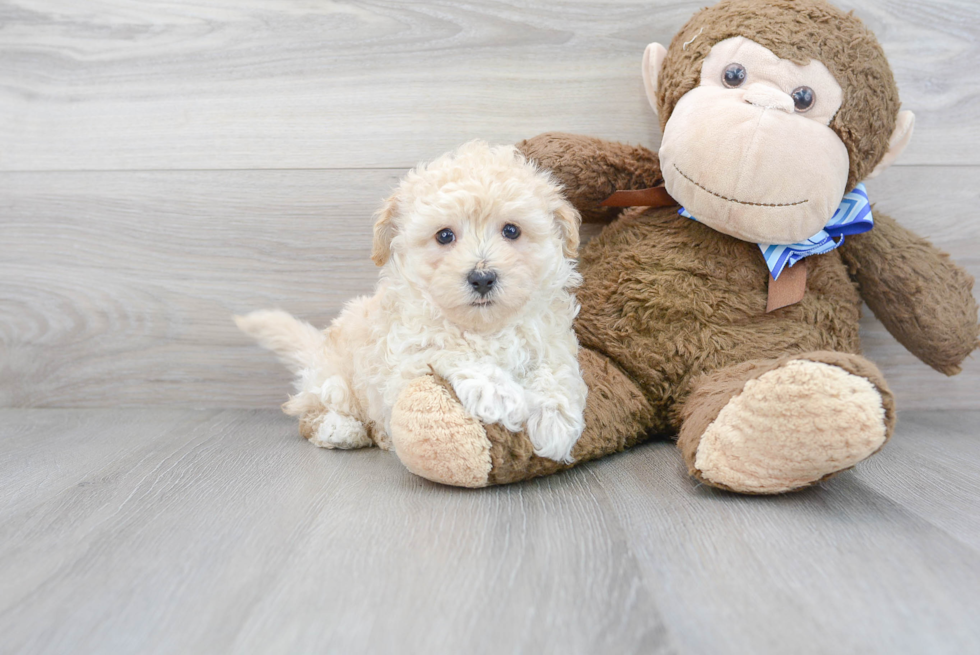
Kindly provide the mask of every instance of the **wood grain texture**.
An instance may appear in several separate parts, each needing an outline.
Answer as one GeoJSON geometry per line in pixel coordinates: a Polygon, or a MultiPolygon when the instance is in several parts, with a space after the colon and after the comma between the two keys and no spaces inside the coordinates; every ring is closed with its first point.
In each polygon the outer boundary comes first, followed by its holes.
{"type": "MultiPolygon", "coordinates": [[[[649,41],[666,42],[703,1],[660,3],[643,0],[546,2],[532,1],[307,2],[278,0],[133,2],[104,0],[95,5],[68,0],[3,0],[0,11],[0,170],[77,170],[406,167],[476,136],[508,143],[549,129],[655,144],[660,135],[645,99],[639,72],[641,53],[649,41]]],[[[980,164],[975,145],[980,139],[980,7],[972,0],[850,0],[839,4],[858,13],[879,36],[895,71],[905,106],[918,114],[917,135],[903,160],[907,164],[980,164]]]]}
{"type": "Polygon", "coordinates": [[[299,653],[718,653],[970,653],[980,638],[980,487],[976,473],[980,457],[979,412],[903,413],[894,440],[880,455],[818,488],[775,498],[737,496],[694,485],[672,443],[653,443],[549,478],[502,488],[467,490],[437,486],[410,475],[392,454],[373,449],[351,452],[318,450],[296,436],[291,420],[274,411],[112,410],[7,410],[0,410],[0,651],[15,653],[299,653]]]}
{"type": "MultiPolygon", "coordinates": [[[[325,326],[348,299],[371,291],[378,271],[369,260],[371,216],[403,171],[212,171],[49,173],[0,173],[0,399],[0,406],[106,406],[277,407],[290,389],[286,371],[233,327],[230,315],[276,305],[325,326]]],[[[980,202],[980,169],[969,167],[897,167],[868,185],[878,207],[943,247],[980,278],[980,224],[974,219],[980,202]]],[[[904,408],[980,408],[980,359],[973,357],[958,377],[944,378],[907,353],[869,314],[864,323],[865,352],[882,367],[904,408]]]]}
{"type": "Polygon", "coordinates": [[[0,237],[0,381],[2,405],[154,405],[158,404],[272,406],[284,400],[288,384],[284,372],[260,356],[230,320],[233,313],[279,305],[324,325],[349,298],[371,290],[378,271],[370,259],[371,214],[398,179],[391,171],[273,171],[269,172],[217,172],[6,174],[0,237]],[[244,390],[246,398],[230,400],[244,390]]]}
{"type": "Polygon", "coordinates": [[[467,652],[664,653],[673,650],[617,520],[608,516],[608,503],[589,475],[482,493],[433,485],[409,474],[392,455],[376,450],[348,452],[318,450],[296,436],[292,422],[275,412],[74,412],[46,411],[0,411],[0,480],[13,473],[26,485],[47,482],[46,494],[5,514],[0,526],[0,630],[8,652],[214,653],[218,652],[457,653],[467,652]],[[69,440],[118,451],[76,471],[74,448],[58,448],[69,440]],[[39,462],[7,451],[8,438],[48,452],[39,462]],[[136,421],[167,438],[146,440],[126,428],[136,421]],[[49,481],[60,474],[63,484],[56,492],[49,481]]]}
{"type": "Polygon", "coordinates": [[[974,618],[980,603],[976,532],[980,487],[975,474],[978,412],[944,413],[901,413],[894,438],[881,453],[852,471],[802,492],[774,497],[738,496],[700,485],[686,478],[683,463],[665,453],[669,444],[652,444],[613,460],[596,462],[595,469],[620,519],[630,527],[630,543],[681,652],[906,653],[956,653],[973,651],[980,642],[980,628],[974,618]],[[933,514],[931,508],[946,503],[946,510],[933,514]],[[955,514],[967,527],[956,525],[955,514]]]}

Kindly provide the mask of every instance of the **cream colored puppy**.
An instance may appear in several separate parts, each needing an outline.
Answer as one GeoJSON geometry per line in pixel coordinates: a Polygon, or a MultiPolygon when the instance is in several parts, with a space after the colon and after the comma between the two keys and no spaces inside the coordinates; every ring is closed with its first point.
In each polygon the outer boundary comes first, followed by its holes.
{"type": "Polygon", "coordinates": [[[388,435],[392,407],[407,382],[433,371],[449,382],[467,411],[487,424],[498,423],[515,432],[524,426],[538,456],[571,462],[571,450],[583,430],[586,389],[577,362],[578,344],[571,325],[579,307],[571,291],[582,282],[573,262],[578,244],[579,216],[547,172],[540,171],[513,146],[491,146],[475,140],[409,173],[379,211],[374,229],[373,261],[383,267],[375,295],[353,299],[325,332],[280,311],[262,311],[235,318],[240,328],[278,355],[297,376],[296,393],[282,408],[290,415],[318,414],[314,444],[328,448],[391,447],[388,435]]]}

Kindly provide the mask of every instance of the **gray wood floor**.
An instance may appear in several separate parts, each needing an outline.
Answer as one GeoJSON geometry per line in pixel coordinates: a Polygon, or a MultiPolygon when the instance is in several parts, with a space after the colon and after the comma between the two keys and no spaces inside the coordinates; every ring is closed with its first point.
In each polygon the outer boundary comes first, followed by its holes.
{"type": "Polygon", "coordinates": [[[341,452],[316,449],[298,437],[292,420],[269,410],[0,410],[0,648],[11,653],[305,653],[977,653],[980,637],[980,412],[905,412],[893,441],[880,455],[820,487],[784,497],[740,497],[692,484],[671,444],[658,442],[557,476],[510,487],[471,491],[437,486],[410,475],[391,454],[375,450],[341,452]]]}

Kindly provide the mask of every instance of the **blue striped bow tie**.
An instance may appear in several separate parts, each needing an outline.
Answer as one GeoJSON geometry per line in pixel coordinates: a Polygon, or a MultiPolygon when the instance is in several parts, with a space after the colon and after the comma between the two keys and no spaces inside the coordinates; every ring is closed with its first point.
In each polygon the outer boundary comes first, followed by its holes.
{"type": "MultiPolygon", "coordinates": [[[[758,244],[762,252],[773,279],[777,279],[783,270],[808,256],[826,253],[840,246],[843,242],[846,235],[859,234],[871,230],[874,225],[866,189],[863,183],[859,183],[853,190],[845,195],[837,210],[822,230],[806,240],[792,244],[758,244]]],[[[694,220],[698,220],[682,207],[678,213],[683,216],[694,220]]]]}

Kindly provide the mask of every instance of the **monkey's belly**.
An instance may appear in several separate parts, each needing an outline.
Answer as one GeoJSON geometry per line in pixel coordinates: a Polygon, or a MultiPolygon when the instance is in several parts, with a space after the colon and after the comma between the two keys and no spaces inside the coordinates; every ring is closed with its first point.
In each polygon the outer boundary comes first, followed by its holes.
{"type": "Polygon", "coordinates": [[[652,394],[676,401],[686,395],[688,383],[697,374],[749,360],[774,358],[787,354],[823,350],[857,353],[860,349],[858,333],[861,300],[837,251],[809,258],[807,288],[803,302],[766,314],[769,274],[757,245],[740,241],[676,214],[676,208],[629,213],[613,223],[583,249],[580,267],[585,282],[577,294],[582,307],[576,326],[581,344],[610,356],[652,394]]]}

